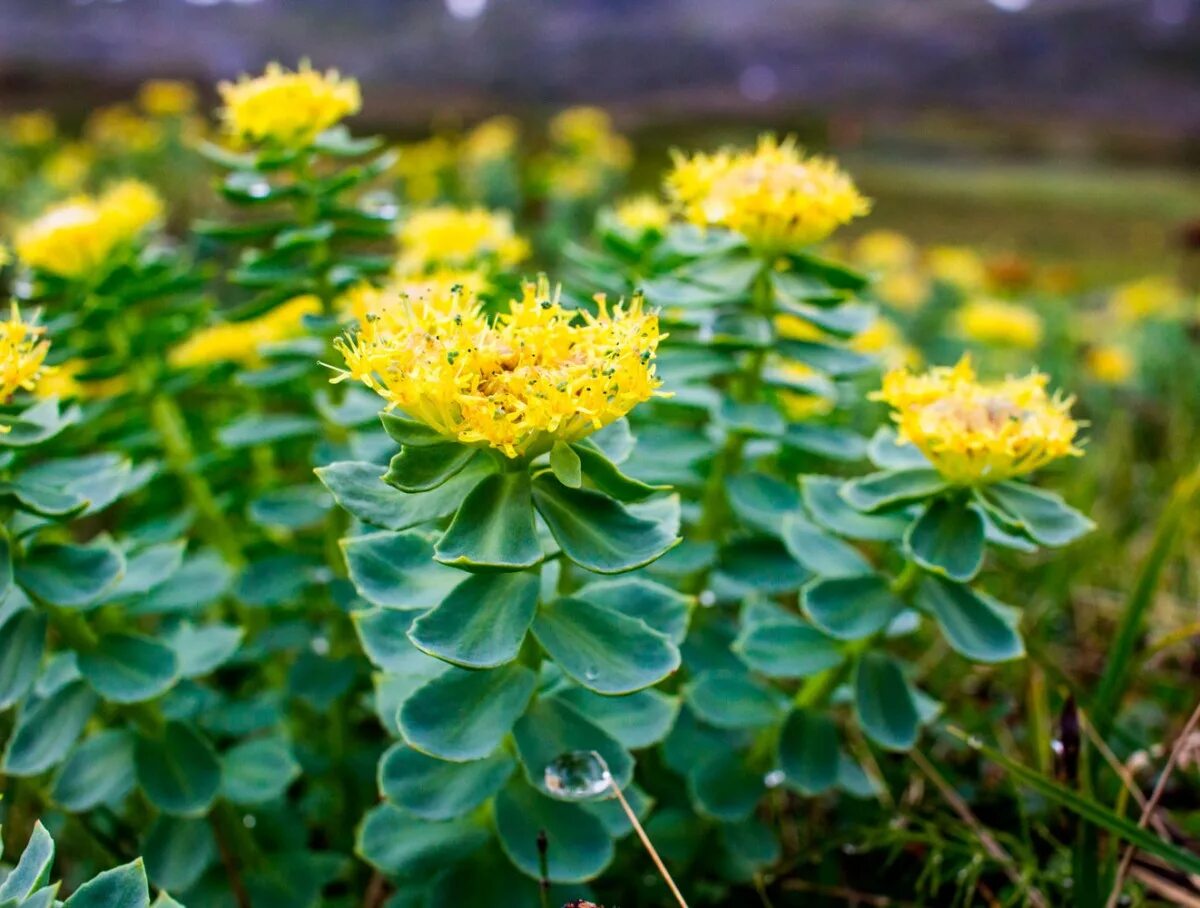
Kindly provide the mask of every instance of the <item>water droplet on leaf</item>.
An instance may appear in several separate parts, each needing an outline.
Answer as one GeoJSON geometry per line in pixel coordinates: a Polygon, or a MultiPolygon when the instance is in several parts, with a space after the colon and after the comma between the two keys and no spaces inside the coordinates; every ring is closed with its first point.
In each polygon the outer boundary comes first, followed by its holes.
{"type": "Polygon", "coordinates": [[[611,774],[603,758],[594,751],[573,751],[562,754],[546,766],[544,772],[544,782],[547,789],[556,796],[569,800],[584,800],[595,797],[609,790],[613,783],[611,774]]]}

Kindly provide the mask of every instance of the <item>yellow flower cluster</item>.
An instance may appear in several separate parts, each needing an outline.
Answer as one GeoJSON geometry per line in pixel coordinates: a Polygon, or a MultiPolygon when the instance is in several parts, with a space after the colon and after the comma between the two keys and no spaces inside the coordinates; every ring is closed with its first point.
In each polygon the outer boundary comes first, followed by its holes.
{"type": "Polygon", "coordinates": [[[926,265],[933,278],[963,292],[975,292],[983,289],[987,283],[987,270],[984,261],[973,249],[963,246],[937,246],[928,250],[926,257],[926,265]]]}
{"type": "Polygon", "coordinates": [[[149,115],[163,118],[183,116],[193,110],[197,102],[196,90],[186,82],[167,79],[150,79],[143,84],[138,93],[138,103],[149,115]]]}
{"type": "Polygon", "coordinates": [[[0,323],[0,401],[7,402],[19,390],[34,391],[42,378],[55,371],[44,364],[49,348],[49,341],[43,338],[44,328],[31,323],[23,321],[17,304],[12,302],[9,320],[0,323]]]}
{"type": "Polygon", "coordinates": [[[529,243],[515,233],[511,213],[480,208],[462,209],[446,205],[417,210],[410,214],[398,228],[397,237],[400,248],[398,267],[402,274],[418,274],[439,268],[461,268],[487,262],[503,267],[511,267],[529,256],[529,243]]]}
{"type": "Polygon", "coordinates": [[[410,276],[398,274],[380,288],[365,282],[355,285],[339,297],[337,305],[342,315],[363,325],[371,317],[378,317],[405,299],[436,302],[451,299],[456,288],[460,288],[465,296],[474,297],[488,289],[488,282],[482,271],[463,269],[437,269],[427,274],[410,276]]]}
{"type": "Polygon", "coordinates": [[[97,109],[88,119],[84,130],[87,140],[93,145],[119,153],[145,154],[156,150],[163,142],[164,134],[162,124],[140,114],[128,104],[117,104],[97,109]]]}
{"type": "Polygon", "coordinates": [[[556,440],[575,441],[610,423],[655,394],[659,384],[653,359],[660,339],[657,316],[643,310],[641,298],[609,309],[601,296],[597,315],[564,309],[544,278],[525,286],[522,299],[511,301],[509,310],[489,322],[476,299],[458,290],[421,299],[406,298],[337,343],[347,367],[335,380],[358,379],[403,413],[428,425],[451,441],[495,448],[511,458],[543,454],[556,440]]]}
{"type": "Polygon", "coordinates": [[[683,217],[698,226],[721,226],[742,234],[757,249],[764,252],[782,252],[817,243],[827,238],[834,230],[869,211],[869,202],[859,193],[852,180],[830,159],[804,155],[790,136],[781,143],[770,135],[761,137],[754,152],[725,149],[712,154],[698,153],[690,158],[676,151],[673,169],[666,178],[666,191],[683,217]]]}
{"type": "Polygon", "coordinates": [[[347,116],[358,112],[361,106],[360,87],[355,79],[342,79],[336,71],[318,72],[305,60],[295,72],[286,70],[277,63],[269,63],[263,75],[252,78],[244,76],[236,83],[224,82],[217,87],[225,106],[221,113],[227,131],[238,138],[255,142],[273,142],[285,145],[303,145],[347,116]]]}
{"type": "Polygon", "coordinates": [[[1031,472],[1058,458],[1082,454],[1074,443],[1079,427],[1069,413],[1074,398],[1047,395],[1048,377],[1040,373],[988,383],[978,381],[969,358],[964,356],[955,367],[936,367],[920,375],[903,368],[885,375],[881,391],[870,395],[891,405],[900,440],[915,445],[947,480],[961,486],[1001,481],[1031,472]]]}
{"type": "Polygon", "coordinates": [[[601,108],[581,106],[567,109],[556,115],[548,124],[548,135],[559,150],[609,169],[621,171],[629,168],[632,163],[632,149],[628,140],[614,130],[611,116],[601,108]]]}
{"type": "Polygon", "coordinates": [[[1150,318],[1169,317],[1177,313],[1183,300],[1184,292],[1176,282],[1163,276],[1149,276],[1120,285],[1114,289],[1109,300],[1109,306],[1118,319],[1128,325],[1150,318]]]}
{"type": "Polygon", "coordinates": [[[446,183],[450,178],[456,162],[455,145],[445,136],[434,136],[429,139],[400,146],[396,162],[393,166],[393,172],[401,182],[405,198],[412,203],[424,206],[433,203],[441,196],[446,183]]]}
{"type": "Polygon", "coordinates": [[[1009,346],[1025,350],[1036,349],[1041,342],[1043,333],[1042,319],[1034,310],[1022,305],[992,298],[977,298],[966,302],[955,315],[958,331],[962,336],[977,343],[1009,346]]]}
{"type": "Polygon", "coordinates": [[[222,362],[237,362],[247,365],[254,365],[260,361],[260,348],[264,345],[286,340],[303,333],[303,316],[320,314],[322,310],[320,299],[313,295],[303,295],[291,299],[262,316],[241,322],[228,322],[210,326],[198,331],[168,354],[168,363],[177,368],[187,368],[222,362]]]}
{"type": "Polygon", "coordinates": [[[14,144],[25,147],[38,147],[49,143],[57,136],[57,125],[54,118],[49,112],[42,110],[34,110],[13,114],[4,123],[3,132],[14,144]]]}
{"type": "Polygon", "coordinates": [[[461,155],[464,163],[468,166],[476,166],[507,157],[514,152],[520,133],[518,121],[511,116],[495,116],[480,123],[463,138],[461,145],[461,155]]]}
{"type": "Polygon", "coordinates": [[[1128,350],[1116,344],[1102,344],[1087,349],[1085,356],[1085,366],[1090,376],[1101,383],[1118,385],[1126,383],[1133,375],[1135,368],[1135,361],[1128,350]]]}
{"type": "Polygon", "coordinates": [[[64,278],[75,279],[88,276],[106,264],[117,250],[131,242],[162,215],[164,204],[152,188],[136,180],[126,180],[114,185],[98,197],[81,195],[52,206],[36,219],[18,229],[15,238],[15,252],[27,265],[64,278]]]}
{"type": "Polygon", "coordinates": [[[71,359],[59,364],[41,378],[35,390],[36,395],[41,398],[108,398],[124,392],[129,386],[128,375],[116,375],[105,378],[83,380],[79,377],[88,367],[88,363],[81,359],[71,359]]]}
{"type": "Polygon", "coordinates": [[[670,222],[670,210],[656,198],[648,194],[643,194],[628,198],[618,203],[612,213],[617,222],[627,229],[636,233],[651,231],[663,232],[670,222]]]}

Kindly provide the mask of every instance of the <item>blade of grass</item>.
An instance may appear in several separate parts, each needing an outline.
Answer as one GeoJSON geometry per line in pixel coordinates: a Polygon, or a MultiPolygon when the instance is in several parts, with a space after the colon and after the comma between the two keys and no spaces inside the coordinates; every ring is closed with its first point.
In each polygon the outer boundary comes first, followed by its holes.
{"type": "Polygon", "coordinates": [[[1103,806],[1019,763],[956,728],[948,728],[949,732],[991,761],[1002,767],[1020,781],[1040,794],[1098,827],[1181,870],[1190,873],[1200,873],[1200,857],[1162,840],[1143,828],[1103,806]]]}

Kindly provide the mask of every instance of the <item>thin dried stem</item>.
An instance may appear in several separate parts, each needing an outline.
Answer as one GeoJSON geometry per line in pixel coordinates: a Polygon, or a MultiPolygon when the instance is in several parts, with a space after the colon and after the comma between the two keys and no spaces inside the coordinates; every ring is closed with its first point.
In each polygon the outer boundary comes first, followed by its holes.
{"type": "Polygon", "coordinates": [[[646,850],[649,854],[659,873],[670,890],[680,908],[688,908],[686,901],[680,892],[633,810],[624,797],[615,781],[610,781],[610,787],[646,850]]]}

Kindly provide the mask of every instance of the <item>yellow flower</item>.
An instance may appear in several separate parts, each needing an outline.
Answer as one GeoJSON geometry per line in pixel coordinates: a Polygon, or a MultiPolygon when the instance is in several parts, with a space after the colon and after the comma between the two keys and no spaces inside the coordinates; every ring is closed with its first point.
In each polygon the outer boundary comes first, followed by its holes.
{"type": "Polygon", "coordinates": [[[128,105],[118,104],[97,110],[89,117],[85,127],[85,135],[93,144],[124,152],[145,153],[155,150],[162,142],[163,130],[160,124],[139,114],[128,105]]]}
{"type": "Polygon", "coordinates": [[[198,331],[168,354],[168,361],[174,368],[187,368],[221,362],[238,362],[248,366],[260,362],[260,346],[280,342],[299,335],[303,332],[303,316],[320,314],[322,307],[319,298],[313,295],[303,295],[293,298],[260,317],[240,322],[230,322],[213,325],[198,331]]]}
{"type": "MultiPolygon", "coordinates": [[[[817,393],[807,393],[797,390],[781,388],[777,392],[777,399],[787,419],[793,422],[801,422],[831,413],[835,405],[835,401],[826,395],[817,393]]],[[[774,364],[773,369],[782,377],[803,383],[810,379],[817,383],[821,378],[820,374],[807,365],[793,361],[783,360],[774,364]]]]}
{"type": "Polygon", "coordinates": [[[676,151],[673,169],[666,178],[666,191],[683,217],[696,225],[724,227],[742,234],[756,248],[764,252],[783,252],[823,241],[840,226],[869,211],[869,202],[859,193],[851,179],[831,159],[805,156],[790,136],[781,143],[770,135],[761,137],[755,152],[725,149],[712,154],[698,153],[689,158],[676,151]]]}
{"type": "Polygon", "coordinates": [[[225,106],[220,113],[227,131],[239,139],[257,142],[274,142],[286,145],[303,145],[347,116],[358,112],[361,106],[360,87],[355,79],[342,79],[336,70],[320,73],[304,60],[295,72],[286,70],[277,63],[269,63],[264,74],[253,78],[243,76],[237,83],[223,82],[217,87],[225,106]]]}
{"type": "Polygon", "coordinates": [[[924,304],[930,297],[930,285],[928,280],[916,270],[898,270],[885,275],[872,285],[873,294],[882,302],[904,312],[912,312],[924,304]]]}
{"type": "Polygon", "coordinates": [[[487,290],[488,283],[483,273],[477,270],[453,269],[438,269],[428,274],[414,275],[396,274],[391,281],[379,288],[365,282],[355,285],[340,296],[336,304],[342,315],[362,325],[369,317],[382,315],[389,309],[399,304],[403,298],[422,300],[450,300],[456,287],[461,288],[464,295],[473,297],[487,290]]]}
{"type": "Polygon", "coordinates": [[[42,110],[35,110],[12,115],[6,122],[5,130],[15,144],[27,147],[36,147],[48,144],[54,139],[57,133],[57,128],[54,118],[49,112],[42,110]]]}
{"type": "Polygon", "coordinates": [[[949,246],[938,246],[930,249],[926,255],[926,264],[931,275],[938,280],[964,292],[978,291],[984,287],[987,279],[986,267],[980,256],[973,250],[967,247],[949,246]]]}
{"type": "Polygon", "coordinates": [[[1150,318],[1171,316],[1177,312],[1183,297],[1183,291],[1175,281],[1162,276],[1150,276],[1118,286],[1113,292],[1109,301],[1112,310],[1120,320],[1128,324],[1135,323],[1150,318]]]}
{"type": "Polygon", "coordinates": [[[1090,376],[1101,383],[1118,385],[1126,383],[1133,375],[1135,364],[1132,356],[1126,348],[1113,344],[1103,344],[1089,348],[1085,355],[1085,366],[1090,376]]]}
{"type": "Polygon", "coordinates": [[[90,148],[82,143],[70,143],[63,146],[47,159],[42,168],[42,176],[53,188],[65,191],[75,190],[83,184],[89,175],[94,160],[94,156],[90,148]]]}
{"type": "Polygon", "coordinates": [[[399,267],[403,273],[415,274],[439,267],[464,268],[491,261],[501,267],[510,267],[525,259],[530,252],[528,243],[514,232],[511,214],[482,208],[461,209],[446,205],[422,209],[412,212],[397,230],[400,249],[399,267]]]}
{"type": "Polygon", "coordinates": [[[893,321],[878,315],[868,327],[853,337],[848,344],[850,349],[876,357],[884,368],[893,369],[904,367],[915,367],[921,363],[921,355],[917,350],[907,343],[901,331],[893,321]]]}
{"type": "Polygon", "coordinates": [[[627,170],[632,164],[632,149],[627,139],[614,130],[610,115],[600,108],[581,106],[567,109],[556,115],[547,126],[550,140],[563,151],[571,155],[591,159],[604,167],[616,170],[627,170]]]}
{"type": "Polygon", "coordinates": [[[141,87],[138,94],[138,103],[150,116],[163,117],[179,117],[191,111],[196,106],[197,98],[195,89],[186,82],[166,79],[152,79],[145,82],[141,87]]]}
{"type": "Polygon", "coordinates": [[[393,171],[402,182],[405,198],[414,204],[427,205],[437,200],[442,194],[444,183],[455,164],[455,149],[450,140],[440,135],[426,140],[401,146],[393,171]]]}
{"type": "Polygon", "coordinates": [[[475,166],[507,157],[513,154],[519,135],[519,125],[515,118],[507,116],[497,116],[485,120],[468,133],[461,143],[461,152],[464,162],[469,166],[475,166]]]}
{"type": "Polygon", "coordinates": [[[639,234],[650,231],[664,232],[670,221],[670,209],[648,193],[628,198],[618,203],[613,212],[615,220],[629,230],[639,234]]]}
{"type": "Polygon", "coordinates": [[[910,239],[898,231],[879,229],[864,234],[854,243],[852,258],[857,265],[868,270],[888,272],[912,267],[917,259],[917,248],[910,239]]]}
{"type": "Polygon", "coordinates": [[[978,343],[1010,346],[1022,349],[1035,349],[1041,342],[1043,331],[1042,320],[1036,312],[1025,306],[996,299],[980,298],[965,303],[956,314],[956,322],[960,334],[970,340],[978,343]]]}
{"type": "MultiPolygon", "coordinates": [[[[45,329],[30,322],[23,322],[17,303],[12,302],[9,320],[0,323],[0,400],[7,403],[18,390],[34,391],[42,378],[53,372],[53,368],[45,366],[45,359],[50,345],[48,340],[42,338],[45,329]]],[[[9,431],[6,426],[1,431],[9,431]]]]}
{"type": "Polygon", "coordinates": [[[87,369],[88,363],[81,359],[71,359],[59,364],[41,379],[34,391],[39,398],[105,398],[114,396],[128,389],[128,377],[123,375],[117,375],[101,379],[80,380],[79,375],[87,369]]]}
{"type": "Polygon", "coordinates": [[[657,316],[644,311],[640,297],[610,310],[599,296],[597,315],[563,309],[543,276],[537,284],[525,284],[522,300],[510,302],[509,310],[489,322],[476,299],[460,291],[424,299],[404,298],[380,317],[368,320],[358,331],[336,342],[348,366],[334,381],[350,378],[361,381],[387,401],[388,409],[397,408],[453,441],[498,449],[510,458],[543,454],[556,440],[575,441],[614,421],[655,394],[660,382],[655,374],[654,355],[660,339],[657,316]]]}
{"type": "Polygon", "coordinates": [[[1047,395],[1048,376],[1038,373],[991,383],[978,382],[969,358],[964,356],[955,367],[937,367],[919,375],[902,368],[885,374],[881,390],[870,396],[891,406],[900,441],[915,444],[947,481],[962,485],[996,482],[1029,473],[1056,459],[1083,453],[1074,443],[1079,427],[1069,413],[1074,398],[1047,395]]]}
{"type": "Polygon", "coordinates": [[[160,199],[147,185],[134,180],[126,180],[114,185],[99,197],[81,195],[52,206],[36,219],[16,230],[15,247],[18,257],[28,265],[64,278],[75,279],[87,276],[104,266],[119,248],[130,243],[144,230],[161,217],[163,207],[160,199]]]}

